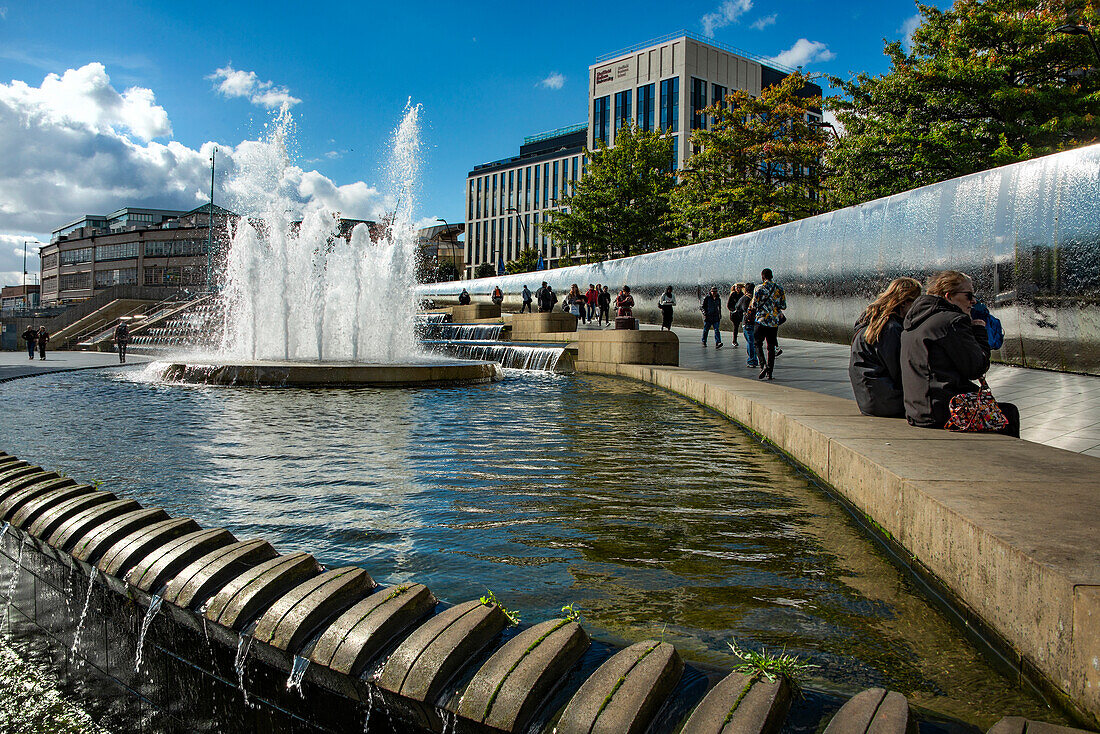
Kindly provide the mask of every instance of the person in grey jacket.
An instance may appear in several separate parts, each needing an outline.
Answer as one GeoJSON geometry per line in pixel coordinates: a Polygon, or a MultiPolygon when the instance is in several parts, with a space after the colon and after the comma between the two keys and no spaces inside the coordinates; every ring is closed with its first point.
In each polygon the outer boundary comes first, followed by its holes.
{"type": "Polygon", "coordinates": [[[659,297],[657,305],[662,312],[662,330],[671,330],[676,300],[673,291],[673,286],[669,285],[664,293],[659,297]]]}
{"type": "Polygon", "coordinates": [[[905,418],[901,376],[901,341],[904,317],[913,303],[921,294],[921,285],[916,279],[898,277],[865,310],[857,322],[851,347],[849,375],[857,405],[864,415],[898,418],[905,418]]]}
{"type": "Polygon", "coordinates": [[[712,287],[708,296],[703,299],[701,309],[704,319],[704,326],[702,338],[704,348],[707,344],[707,339],[710,329],[714,331],[716,349],[721,349],[723,345],[719,328],[722,315],[722,304],[717,287],[712,287]]]}

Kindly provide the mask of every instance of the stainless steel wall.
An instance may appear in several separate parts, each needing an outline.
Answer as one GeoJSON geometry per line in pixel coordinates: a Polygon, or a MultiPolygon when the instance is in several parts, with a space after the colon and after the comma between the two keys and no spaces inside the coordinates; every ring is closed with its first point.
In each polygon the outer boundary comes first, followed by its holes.
{"type": "Polygon", "coordinates": [[[677,297],[676,322],[701,327],[700,299],[715,284],[725,297],[732,282],[758,279],[761,268],[770,267],[787,292],[788,320],[782,332],[793,337],[842,342],[850,340],[852,325],[865,305],[894,277],[911,276],[921,280],[943,269],[957,269],[972,275],[980,296],[1003,322],[1007,336],[1000,360],[1032,367],[1100,374],[1100,144],[960,178],[761,231],[640,256],[549,271],[421,286],[420,293],[442,304],[453,303],[463,286],[478,300],[487,300],[493,286],[500,285],[507,295],[506,307],[517,306],[523,283],[534,291],[544,279],[561,295],[573,284],[604,283],[615,293],[624,283],[631,286],[637,305],[634,313],[644,321],[659,322],[656,299],[665,286],[673,285],[677,297]]]}

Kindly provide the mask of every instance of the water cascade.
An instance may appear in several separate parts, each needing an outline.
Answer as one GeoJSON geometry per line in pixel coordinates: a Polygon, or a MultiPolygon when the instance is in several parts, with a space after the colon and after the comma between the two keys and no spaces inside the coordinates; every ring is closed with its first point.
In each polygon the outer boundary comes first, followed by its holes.
{"type": "Polygon", "coordinates": [[[296,690],[300,696],[305,697],[302,688],[302,682],[306,671],[310,663],[309,659],[295,654],[293,661],[291,671],[287,680],[286,687],[288,691],[292,690],[296,690]]]}
{"type": "Polygon", "coordinates": [[[246,705],[252,706],[249,700],[245,684],[245,674],[247,659],[250,653],[253,638],[242,633],[239,637],[238,646],[234,664],[234,669],[238,678],[238,687],[242,694],[246,705]]]}
{"type": "MultiPolygon", "coordinates": [[[[17,557],[14,561],[11,569],[9,583],[7,591],[7,602],[4,615],[3,626],[9,639],[11,634],[10,614],[12,601],[22,561],[24,549],[29,540],[29,536],[25,536],[23,541],[20,545],[17,557]]],[[[8,526],[5,522],[4,531],[5,533],[8,526]]]]}
{"type": "Polygon", "coordinates": [[[460,359],[498,362],[503,368],[543,371],[555,371],[559,360],[565,349],[560,346],[532,345],[514,344],[507,342],[452,341],[424,341],[426,349],[446,354],[460,359]]]}
{"type": "Polygon", "coordinates": [[[143,619],[138,641],[135,659],[135,672],[140,672],[141,666],[143,659],[143,649],[146,636],[151,624],[161,607],[162,597],[154,594],[151,598],[150,604],[143,619]]]}
{"type": "Polygon", "coordinates": [[[74,635],[73,645],[70,652],[73,657],[76,656],[79,646],[83,626],[86,619],[89,608],[96,577],[99,572],[97,568],[93,566],[90,571],[86,596],[74,635]]]}

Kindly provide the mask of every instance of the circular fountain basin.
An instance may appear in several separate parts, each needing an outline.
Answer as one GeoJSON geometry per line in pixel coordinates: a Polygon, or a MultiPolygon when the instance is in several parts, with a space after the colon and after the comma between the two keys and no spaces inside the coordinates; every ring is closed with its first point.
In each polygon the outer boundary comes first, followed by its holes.
{"type": "Polygon", "coordinates": [[[164,370],[161,379],[189,383],[246,386],[311,387],[346,387],[350,386],[399,387],[449,386],[488,383],[502,379],[502,371],[497,363],[482,361],[462,361],[456,360],[423,363],[387,364],[310,362],[255,362],[235,364],[169,363],[164,370]]]}

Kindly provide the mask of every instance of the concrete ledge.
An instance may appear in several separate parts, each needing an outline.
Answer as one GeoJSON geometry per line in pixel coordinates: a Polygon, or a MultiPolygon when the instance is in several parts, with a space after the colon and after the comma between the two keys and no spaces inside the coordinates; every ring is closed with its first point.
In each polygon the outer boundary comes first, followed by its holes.
{"type": "Polygon", "coordinates": [[[1100,604],[1100,518],[1096,510],[1100,459],[999,435],[954,433],[910,427],[904,421],[860,416],[851,401],[743,378],[677,368],[578,362],[578,369],[646,381],[682,395],[723,414],[762,436],[829,484],[956,597],[959,603],[1014,651],[1022,668],[1039,675],[1051,691],[1092,724],[1100,722],[1100,604]]]}
{"type": "Polygon", "coordinates": [[[453,321],[461,323],[467,323],[471,321],[482,319],[497,319],[501,317],[501,308],[499,304],[485,303],[474,303],[467,305],[456,305],[452,307],[451,312],[453,321]]]}
{"type": "Polygon", "coordinates": [[[556,334],[577,332],[578,319],[573,314],[558,311],[514,314],[509,317],[512,328],[512,339],[518,341],[540,341],[540,335],[552,333],[556,334]]]}

